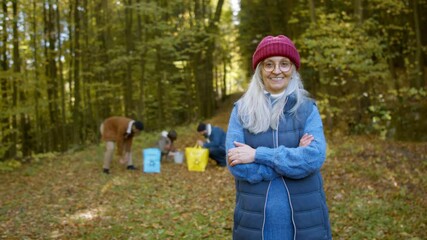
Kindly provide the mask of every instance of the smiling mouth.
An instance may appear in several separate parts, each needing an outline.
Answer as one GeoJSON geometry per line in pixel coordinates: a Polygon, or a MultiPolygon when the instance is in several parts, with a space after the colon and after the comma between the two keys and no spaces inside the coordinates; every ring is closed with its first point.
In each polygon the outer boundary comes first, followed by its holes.
{"type": "Polygon", "coordinates": [[[281,81],[285,79],[282,77],[271,77],[270,79],[274,81],[281,81]]]}

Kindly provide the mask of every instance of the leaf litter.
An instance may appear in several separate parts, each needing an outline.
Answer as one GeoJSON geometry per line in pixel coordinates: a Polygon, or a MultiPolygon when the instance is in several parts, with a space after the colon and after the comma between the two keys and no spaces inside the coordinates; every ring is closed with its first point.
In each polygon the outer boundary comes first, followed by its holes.
{"type": "MultiPolygon", "coordinates": [[[[189,172],[184,164],[163,161],[160,174],[142,173],[140,155],[141,141],[136,140],[133,152],[138,171],[128,171],[115,160],[112,167],[112,175],[101,174],[103,146],[92,146],[83,151],[54,157],[26,165],[15,171],[0,174],[0,239],[231,239],[235,196],[233,178],[226,168],[219,168],[211,159],[205,172],[189,172]]],[[[425,214],[427,207],[427,181],[425,177],[427,172],[427,143],[415,143],[386,141],[370,136],[347,136],[336,133],[327,133],[328,145],[328,157],[322,169],[334,239],[427,239],[427,218],[425,214]]],[[[193,125],[179,128],[178,148],[182,150],[187,146],[193,146],[198,136],[193,125]]],[[[233,98],[220,107],[219,112],[207,122],[226,128],[233,98]]]]}

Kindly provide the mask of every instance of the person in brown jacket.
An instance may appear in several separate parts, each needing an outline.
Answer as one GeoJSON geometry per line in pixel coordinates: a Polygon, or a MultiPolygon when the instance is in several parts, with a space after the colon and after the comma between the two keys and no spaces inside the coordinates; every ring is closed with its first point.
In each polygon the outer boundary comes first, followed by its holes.
{"type": "Polygon", "coordinates": [[[133,120],[129,118],[118,116],[113,116],[104,120],[100,127],[101,136],[102,140],[106,142],[106,148],[104,156],[103,172],[109,175],[110,171],[110,167],[114,152],[115,144],[117,144],[117,155],[120,156],[120,162],[123,164],[127,164],[127,170],[135,170],[132,159],[131,149],[133,137],[138,134],[142,131],[144,127],[142,122],[133,120]]]}

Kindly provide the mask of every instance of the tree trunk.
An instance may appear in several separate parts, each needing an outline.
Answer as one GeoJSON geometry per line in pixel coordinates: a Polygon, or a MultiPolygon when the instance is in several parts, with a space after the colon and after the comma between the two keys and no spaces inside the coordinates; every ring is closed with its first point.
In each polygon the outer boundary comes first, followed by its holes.
{"type": "MultiPolygon", "coordinates": [[[[5,16],[3,21],[2,30],[3,28],[1,39],[2,39],[1,52],[1,70],[5,72],[9,71],[8,54],[7,49],[8,31],[5,30],[8,29],[6,16],[8,16],[7,0],[3,0],[2,3],[3,16],[5,16]]],[[[2,127],[1,132],[3,134],[0,138],[3,144],[2,148],[6,151],[2,159],[7,159],[13,156],[11,146],[13,145],[12,138],[10,131],[9,116],[5,115],[5,116],[1,115],[1,119],[0,119],[2,127]]],[[[2,106],[1,104],[2,110],[1,108],[2,113],[5,113],[11,104],[9,100],[9,87],[8,80],[10,77],[4,76],[0,77],[1,85],[1,96],[2,106]]]]}
{"type": "MultiPolygon", "coordinates": [[[[195,82],[197,100],[198,108],[198,115],[203,118],[207,116],[206,111],[206,106],[210,105],[207,101],[209,96],[205,94],[206,85],[206,81],[204,73],[205,69],[203,65],[204,65],[204,61],[202,53],[203,49],[198,49],[198,51],[193,54],[191,63],[195,82]]],[[[196,32],[200,32],[203,27],[202,23],[204,22],[202,12],[203,5],[201,7],[199,1],[195,1],[194,11],[195,23],[196,32]]],[[[196,35],[196,42],[203,42],[202,36],[196,35]]]]}
{"type": "Polygon", "coordinates": [[[97,131],[97,111],[94,111],[92,100],[91,90],[91,86],[93,79],[91,72],[92,67],[94,62],[91,58],[93,49],[89,42],[90,28],[89,22],[90,14],[89,16],[90,10],[88,4],[88,0],[83,0],[83,10],[82,14],[83,27],[81,32],[84,42],[82,57],[83,67],[82,65],[83,74],[82,74],[84,81],[82,81],[82,89],[85,95],[82,102],[85,110],[82,119],[83,132],[82,133],[83,139],[91,141],[95,139],[89,139],[95,135],[91,133],[96,129],[97,131]]]}
{"type": "MultiPolygon", "coordinates": [[[[199,42],[206,41],[207,43],[207,50],[200,49],[200,51],[193,56],[193,66],[199,105],[199,112],[202,118],[206,118],[213,115],[215,107],[215,99],[213,85],[213,62],[215,46],[215,37],[218,33],[218,24],[220,17],[224,0],[218,0],[218,1],[214,15],[206,29],[207,35],[202,37],[203,39],[199,42]]],[[[196,25],[204,21],[203,9],[206,9],[205,2],[200,6],[196,0],[196,2],[194,11],[195,15],[196,25]]],[[[199,25],[198,28],[203,28],[199,25]]]]}
{"type": "Polygon", "coordinates": [[[354,0],[354,15],[356,19],[357,23],[359,26],[362,25],[363,21],[363,0],[354,0]]]}
{"type": "MultiPolygon", "coordinates": [[[[17,154],[17,148],[16,148],[18,137],[16,131],[18,131],[17,122],[17,116],[18,115],[14,114],[11,117],[11,129],[13,130],[11,134],[11,142],[12,144],[9,150],[9,157],[15,157],[17,154]]],[[[12,107],[13,109],[17,109],[18,105],[18,97],[17,80],[16,82],[13,76],[12,78],[8,78],[13,81],[12,82],[12,107]]],[[[13,25],[13,42],[14,48],[17,43],[19,44],[19,40],[17,34],[17,21],[16,16],[14,16],[13,25]]],[[[15,48],[13,50],[13,60],[19,62],[12,65],[14,65],[13,70],[15,72],[20,70],[16,68],[16,67],[20,65],[19,60],[19,49],[15,48]]],[[[13,14],[15,15],[16,2],[14,2],[13,5],[13,14]]]]}
{"type": "Polygon", "coordinates": [[[46,48],[47,52],[47,59],[46,74],[48,81],[47,91],[49,104],[50,128],[50,135],[51,139],[50,143],[50,149],[55,151],[60,150],[60,136],[58,116],[58,84],[57,77],[56,54],[56,43],[55,24],[56,20],[55,14],[54,5],[51,0],[49,0],[48,7],[48,11],[46,25],[47,23],[47,34],[49,46],[46,48]]]}
{"type": "MultiPolygon", "coordinates": [[[[362,97],[354,99],[354,101],[359,101],[356,103],[359,109],[356,112],[354,117],[355,121],[355,123],[362,122],[363,122],[365,113],[367,109],[372,105],[371,100],[372,96],[376,96],[376,94],[368,94],[370,95],[366,97],[362,97]]],[[[357,26],[362,26],[363,22],[364,22],[363,11],[363,0],[354,0],[354,17],[357,26]]],[[[354,87],[353,91],[355,90],[360,93],[364,92],[371,93],[376,90],[374,84],[358,84],[354,87]],[[373,91],[370,90],[373,89],[373,91]]],[[[358,78],[359,74],[357,73],[356,73],[354,78],[358,78]]]]}
{"type": "MultiPolygon", "coordinates": [[[[63,65],[62,61],[58,61],[59,65],[59,71],[60,93],[61,119],[59,122],[59,126],[58,126],[60,134],[61,140],[61,151],[63,151],[67,150],[69,143],[66,136],[66,127],[67,123],[66,114],[66,102],[65,85],[63,73],[63,65]]],[[[57,27],[56,36],[58,43],[58,56],[62,57],[62,47],[61,36],[60,17],[60,13],[59,9],[61,5],[59,4],[59,0],[56,0],[56,25],[57,27]]]]}
{"type": "Polygon", "coordinates": [[[74,139],[74,144],[79,144],[83,141],[81,131],[82,127],[81,104],[81,98],[80,75],[80,58],[81,54],[80,43],[80,27],[79,0],[75,0],[74,5],[74,47],[74,59],[73,57],[74,62],[73,66],[74,66],[74,96],[73,115],[74,139]]]}
{"type": "Polygon", "coordinates": [[[227,76],[226,78],[227,74],[227,62],[224,58],[223,66],[222,79],[222,86],[221,90],[222,94],[222,98],[224,101],[224,99],[227,95],[227,80],[226,82],[227,76]]]}
{"type": "MultiPolygon", "coordinates": [[[[73,59],[75,49],[74,48],[74,36],[73,32],[74,26],[73,22],[74,10],[74,6],[73,1],[69,1],[69,14],[67,17],[68,22],[69,44],[69,49],[70,55],[69,53],[70,58],[68,66],[69,69],[68,74],[68,90],[70,97],[69,96],[68,107],[69,111],[73,113],[74,110],[72,98],[73,94],[74,87],[73,86],[73,80],[74,58],[73,59]]],[[[73,131],[68,134],[70,134],[74,135],[74,129],[71,130],[73,131]]],[[[71,143],[73,139],[74,138],[71,139],[71,143]]]]}
{"type": "MultiPolygon", "coordinates": [[[[19,47],[20,40],[19,42],[18,21],[18,1],[12,1],[13,15],[13,70],[17,77],[17,78],[14,82],[14,92],[16,91],[19,96],[19,98],[21,105],[25,104],[26,100],[26,96],[23,89],[18,90],[17,85],[24,86],[21,71],[21,61],[19,47]]],[[[30,127],[28,113],[26,112],[22,112],[19,117],[20,123],[20,127],[19,131],[20,135],[20,141],[22,145],[22,150],[21,150],[23,157],[29,156],[30,154],[31,148],[29,132],[30,132],[30,127]]],[[[16,109],[18,106],[18,96],[14,101],[14,105],[16,102],[16,109]]]]}
{"type": "Polygon", "coordinates": [[[314,0],[309,0],[310,17],[312,23],[317,24],[317,21],[315,11],[315,5],[314,0]]]}
{"type": "Polygon", "coordinates": [[[133,39],[132,35],[133,31],[132,27],[133,25],[133,11],[132,0],[127,0],[125,6],[125,28],[126,50],[128,58],[126,65],[125,82],[123,91],[124,97],[124,103],[125,115],[130,117],[134,117],[133,114],[135,111],[133,105],[133,101],[132,96],[133,92],[132,85],[132,62],[133,64],[132,57],[134,52],[133,39]]]}
{"type": "Polygon", "coordinates": [[[422,48],[423,48],[421,40],[421,33],[419,17],[418,8],[418,0],[412,0],[413,5],[413,9],[414,15],[413,13],[414,21],[414,27],[416,38],[416,43],[415,64],[415,77],[414,77],[411,85],[415,88],[420,88],[426,85],[423,83],[424,79],[423,63],[422,48]]]}
{"type": "MultiPolygon", "coordinates": [[[[107,66],[110,60],[108,51],[111,47],[110,40],[111,42],[110,27],[110,20],[109,22],[110,11],[108,3],[108,0],[101,0],[97,8],[100,11],[95,11],[96,19],[96,23],[97,39],[100,43],[99,54],[99,58],[96,60],[105,68],[100,72],[99,81],[107,84],[111,84],[111,76],[110,71],[107,66]]],[[[104,92],[97,91],[96,97],[99,108],[98,112],[100,114],[99,118],[105,118],[111,114],[111,108],[110,106],[111,98],[102,96],[104,92]]],[[[102,119],[97,119],[99,125],[102,119]]]]}
{"type": "MultiPolygon", "coordinates": [[[[36,81],[33,93],[34,109],[35,118],[34,123],[35,133],[32,139],[32,143],[34,147],[34,151],[38,153],[43,151],[44,141],[42,129],[42,120],[40,114],[40,106],[39,101],[41,98],[40,86],[39,81],[36,81]]],[[[38,32],[36,16],[37,16],[37,6],[36,1],[38,0],[33,0],[32,19],[32,29],[31,42],[34,54],[33,58],[34,60],[34,73],[35,79],[39,79],[40,74],[38,50],[39,50],[37,42],[37,32],[38,32]]]]}
{"type": "MultiPolygon", "coordinates": [[[[157,76],[155,78],[156,82],[157,98],[157,107],[156,111],[158,120],[154,124],[154,128],[160,127],[161,125],[165,123],[165,108],[164,87],[165,83],[166,71],[163,62],[163,57],[164,59],[163,53],[166,51],[163,49],[161,44],[156,44],[156,54],[155,71],[157,76]]],[[[160,17],[160,21],[164,22],[168,21],[168,16],[167,11],[163,11],[160,17]]],[[[160,1],[159,4],[160,8],[167,9],[168,5],[167,6],[167,1],[160,1]]],[[[157,32],[155,37],[161,39],[163,33],[157,32]]]]}
{"type": "Polygon", "coordinates": [[[148,22],[145,16],[144,18],[142,12],[143,11],[141,5],[140,7],[141,1],[137,0],[137,3],[139,6],[137,13],[137,38],[141,47],[142,45],[143,49],[140,52],[140,66],[141,76],[139,77],[138,102],[139,103],[135,105],[137,110],[136,118],[140,120],[143,120],[144,114],[143,114],[145,107],[145,101],[144,97],[145,87],[145,61],[147,49],[146,45],[147,33],[145,30],[146,29],[143,25],[143,24],[147,26],[148,22]]]}
{"type": "Polygon", "coordinates": [[[218,0],[213,20],[211,19],[208,29],[209,37],[208,45],[208,49],[206,55],[206,72],[207,76],[206,80],[207,80],[206,90],[207,90],[206,95],[210,98],[208,102],[207,111],[205,117],[209,117],[213,115],[216,107],[215,94],[213,87],[213,70],[214,66],[213,66],[215,47],[216,40],[213,36],[217,36],[219,31],[218,25],[219,23],[222,11],[222,7],[224,3],[224,0],[218,0]]]}

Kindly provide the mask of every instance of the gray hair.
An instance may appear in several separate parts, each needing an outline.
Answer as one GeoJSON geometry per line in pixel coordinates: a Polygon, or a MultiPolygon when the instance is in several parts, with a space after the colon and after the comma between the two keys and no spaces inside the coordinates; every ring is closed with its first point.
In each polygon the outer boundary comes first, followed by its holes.
{"type": "Polygon", "coordinates": [[[241,97],[237,103],[238,105],[238,115],[242,123],[244,128],[255,134],[267,131],[270,127],[276,130],[278,127],[280,119],[284,116],[283,111],[289,95],[294,94],[296,99],[296,103],[290,110],[290,114],[295,114],[298,108],[308,94],[306,90],[304,90],[300,75],[296,70],[295,64],[292,67],[292,75],[284,94],[280,98],[276,100],[275,104],[271,107],[270,99],[264,92],[264,85],[262,80],[260,64],[259,63],[252,78],[249,87],[245,94],[241,97]]]}

